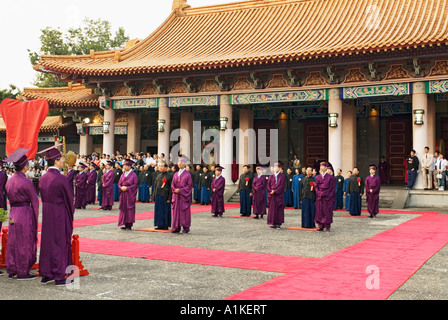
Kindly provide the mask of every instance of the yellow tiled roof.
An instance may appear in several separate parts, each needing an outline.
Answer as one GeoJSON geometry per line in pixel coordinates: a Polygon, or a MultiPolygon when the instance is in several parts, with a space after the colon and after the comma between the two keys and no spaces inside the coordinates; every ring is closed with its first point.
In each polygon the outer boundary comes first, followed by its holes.
{"type": "Polygon", "coordinates": [[[68,87],[48,88],[24,88],[21,97],[29,100],[40,99],[46,99],[50,105],[65,107],[86,107],[99,106],[98,96],[94,94],[92,89],[87,89],[84,85],[78,84],[73,84],[69,83],[68,87]]]}
{"type": "Polygon", "coordinates": [[[116,51],[102,52],[93,52],[89,55],[79,56],[42,56],[36,70],[66,74],[97,75],[114,75],[213,69],[213,68],[267,63],[275,61],[287,61],[347,54],[355,54],[429,46],[448,45],[448,0],[253,0],[227,4],[193,8],[185,5],[182,10],[174,10],[164,23],[149,36],[130,48],[116,51]]]}

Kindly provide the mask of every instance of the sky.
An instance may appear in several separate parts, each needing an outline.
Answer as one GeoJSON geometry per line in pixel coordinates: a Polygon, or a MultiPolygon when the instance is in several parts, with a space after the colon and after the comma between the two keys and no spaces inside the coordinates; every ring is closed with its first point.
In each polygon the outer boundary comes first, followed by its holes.
{"type": "MultiPolygon", "coordinates": [[[[72,1],[50,0],[3,0],[0,9],[0,89],[8,89],[10,84],[14,84],[21,90],[25,87],[33,87],[32,83],[35,78],[36,73],[32,68],[28,55],[27,49],[38,53],[40,46],[39,38],[42,30],[47,27],[58,28],[62,30],[80,26],[85,18],[106,20],[110,22],[114,33],[119,27],[123,27],[130,39],[143,39],[150,35],[169,15],[171,11],[173,0],[126,0],[125,2],[117,0],[80,0],[72,1]]],[[[192,7],[196,7],[233,2],[238,2],[238,0],[188,0],[188,4],[192,7]]]]}

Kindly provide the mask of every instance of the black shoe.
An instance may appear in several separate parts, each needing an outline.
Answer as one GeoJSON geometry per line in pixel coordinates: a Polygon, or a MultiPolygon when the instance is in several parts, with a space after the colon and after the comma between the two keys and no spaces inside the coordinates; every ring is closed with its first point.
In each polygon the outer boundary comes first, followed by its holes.
{"type": "Polygon", "coordinates": [[[256,217],[255,215],[253,219],[259,219],[259,216],[257,214],[256,217]]]}
{"type": "Polygon", "coordinates": [[[55,286],[65,286],[67,284],[66,280],[55,280],[55,286]]]}
{"type": "Polygon", "coordinates": [[[17,274],[9,274],[8,277],[9,279],[13,279],[17,277],[17,274]]]}
{"type": "Polygon", "coordinates": [[[20,280],[32,280],[36,278],[36,276],[34,275],[28,274],[24,276],[17,276],[17,279],[20,280]]]}
{"type": "Polygon", "coordinates": [[[41,282],[41,284],[45,284],[55,281],[53,278],[47,277],[44,276],[41,280],[40,284],[41,282]]]}

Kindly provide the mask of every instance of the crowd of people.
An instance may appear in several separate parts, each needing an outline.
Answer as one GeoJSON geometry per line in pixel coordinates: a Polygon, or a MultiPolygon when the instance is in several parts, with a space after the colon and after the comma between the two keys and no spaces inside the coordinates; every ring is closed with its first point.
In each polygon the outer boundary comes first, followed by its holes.
{"type": "MultiPolygon", "coordinates": [[[[173,233],[189,233],[191,225],[191,204],[211,205],[212,217],[222,218],[225,211],[224,203],[225,179],[222,174],[224,168],[218,164],[210,165],[192,165],[187,157],[180,154],[176,163],[171,160],[171,156],[135,153],[98,156],[97,152],[87,156],[78,155],[72,167],[66,168],[64,157],[55,146],[44,151],[45,157],[38,156],[35,160],[29,161],[21,149],[0,163],[4,169],[0,171],[0,207],[7,209],[6,195],[10,202],[9,237],[6,261],[9,277],[24,280],[35,278],[29,272],[36,259],[36,240],[39,205],[38,194],[40,193],[42,205],[42,232],[39,271],[43,276],[41,283],[53,282],[65,285],[66,269],[71,263],[70,239],[72,234],[75,209],[83,210],[97,202],[100,209],[108,211],[118,202],[118,226],[124,230],[131,230],[135,222],[135,202],[154,203],[154,227],[158,230],[169,230],[173,233]]],[[[301,209],[302,228],[330,232],[333,221],[333,211],[339,209],[347,210],[351,216],[361,216],[362,198],[365,193],[369,218],[375,218],[379,212],[379,196],[381,185],[388,182],[383,170],[388,167],[383,156],[378,166],[370,164],[368,176],[362,177],[357,167],[348,171],[345,178],[341,169],[335,169],[328,161],[316,161],[315,167],[303,167],[295,156],[289,167],[278,161],[270,167],[244,165],[242,175],[235,176],[236,164],[232,165],[232,182],[239,181],[237,189],[240,199],[240,216],[262,219],[267,215],[267,226],[280,230],[284,222],[284,208],[301,209]]],[[[418,170],[423,170],[426,189],[431,189],[433,180],[437,182],[436,188],[444,188],[448,163],[440,152],[433,156],[426,147],[424,155],[419,159],[413,150],[407,161],[407,188],[412,189],[418,170]]]]}

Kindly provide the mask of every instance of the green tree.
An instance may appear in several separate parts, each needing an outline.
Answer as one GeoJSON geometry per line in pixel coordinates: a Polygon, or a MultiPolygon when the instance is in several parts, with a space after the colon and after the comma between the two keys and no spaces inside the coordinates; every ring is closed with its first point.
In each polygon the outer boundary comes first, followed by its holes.
{"type": "MultiPolygon", "coordinates": [[[[33,66],[37,64],[41,55],[78,55],[89,54],[90,50],[99,51],[105,51],[118,49],[124,46],[129,39],[122,27],[118,28],[113,36],[111,22],[100,19],[96,20],[85,18],[82,25],[78,27],[71,27],[67,32],[63,32],[58,28],[54,28],[48,27],[42,30],[40,36],[41,46],[39,52],[34,52],[28,50],[30,61],[33,66]]],[[[54,87],[65,86],[67,82],[61,82],[53,75],[39,72],[33,84],[39,87],[54,87]]]]}
{"type": "Polygon", "coordinates": [[[5,99],[7,98],[12,99],[16,99],[17,96],[20,95],[21,92],[20,91],[15,85],[11,84],[9,89],[0,89],[0,103],[5,99]]]}

